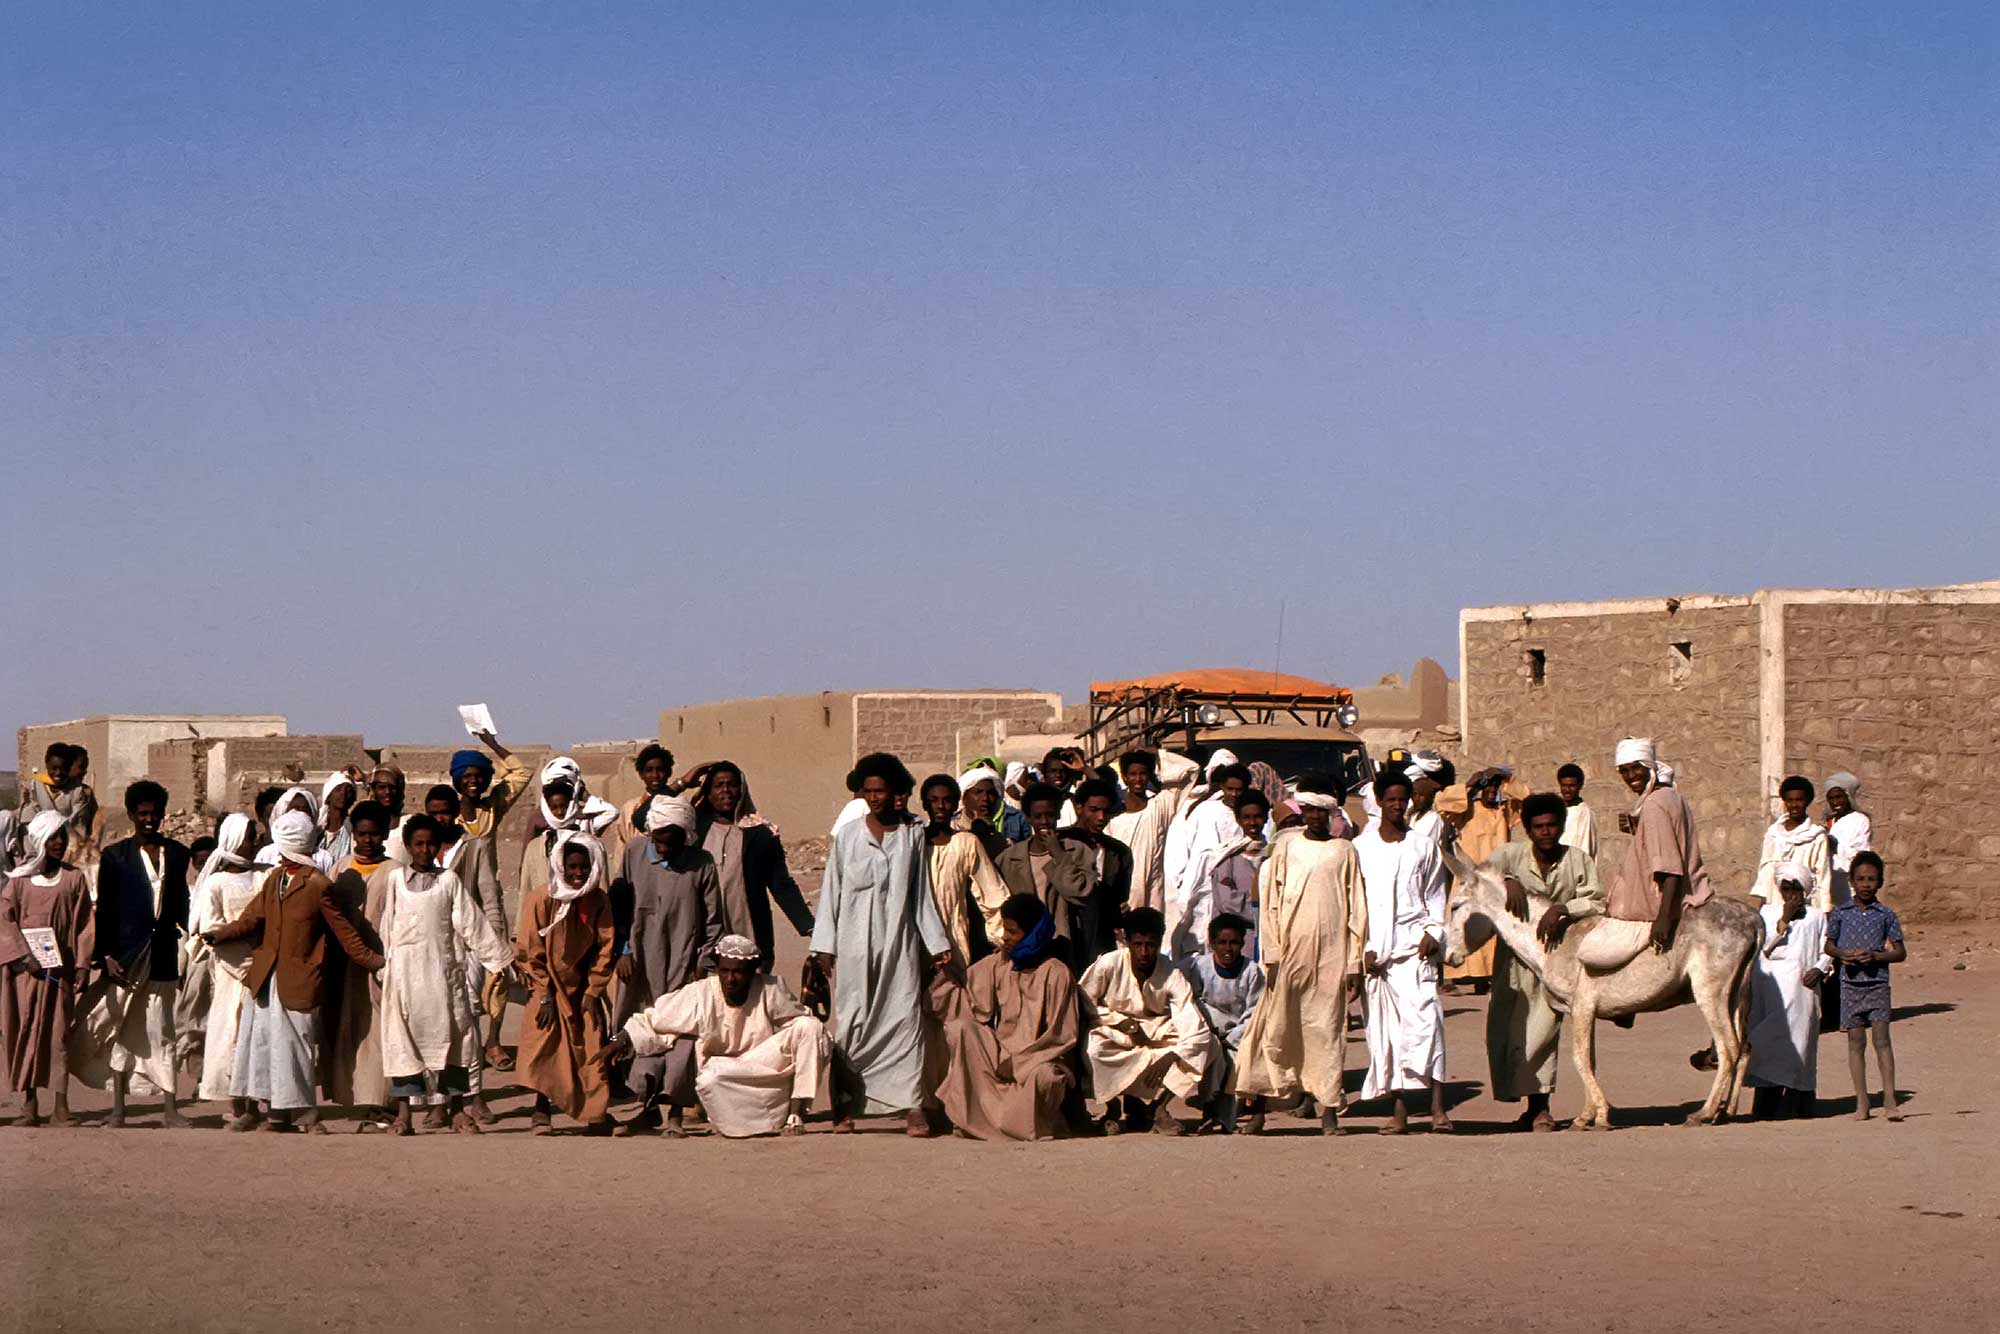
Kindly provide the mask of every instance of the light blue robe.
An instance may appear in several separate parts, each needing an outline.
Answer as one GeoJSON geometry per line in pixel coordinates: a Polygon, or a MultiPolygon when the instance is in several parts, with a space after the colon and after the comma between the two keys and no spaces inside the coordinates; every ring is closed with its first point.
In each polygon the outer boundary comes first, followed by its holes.
{"type": "MultiPolygon", "coordinates": [[[[1201,1105],[1234,1087],[1236,1055],[1251,1018],[1266,985],[1263,967],[1245,957],[1237,977],[1224,977],[1216,968],[1211,957],[1205,953],[1195,956],[1182,966],[1196,994],[1198,1002],[1221,1040],[1222,1049],[1209,1063],[1194,1101],[1201,1105]]],[[[1234,1126],[1233,1105],[1220,1108],[1224,1125],[1234,1126]]]]}
{"type": "Polygon", "coordinates": [[[856,1115],[880,1115],[908,1111],[924,1102],[924,971],[926,958],[947,952],[951,945],[935,905],[929,882],[929,850],[921,821],[896,826],[878,843],[864,818],[844,826],[834,836],[822,882],[810,949],[835,958],[831,1030],[841,1094],[859,1100],[848,1109],[856,1115]]]}

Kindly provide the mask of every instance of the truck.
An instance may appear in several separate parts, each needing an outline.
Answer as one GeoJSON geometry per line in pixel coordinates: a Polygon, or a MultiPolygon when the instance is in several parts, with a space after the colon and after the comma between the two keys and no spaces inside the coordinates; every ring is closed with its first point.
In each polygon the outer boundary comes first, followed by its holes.
{"type": "Polygon", "coordinates": [[[1135,748],[1171,748],[1205,765],[1217,749],[1228,749],[1245,765],[1260,760],[1270,765],[1288,785],[1306,773],[1321,772],[1335,777],[1349,794],[1357,791],[1374,777],[1375,768],[1361,739],[1350,730],[1360,722],[1351,689],[1294,675],[1248,669],[1208,668],[1091,684],[1090,723],[1085,740],[1090,765],[1116,764],[1119,755],[1135,748]]]}

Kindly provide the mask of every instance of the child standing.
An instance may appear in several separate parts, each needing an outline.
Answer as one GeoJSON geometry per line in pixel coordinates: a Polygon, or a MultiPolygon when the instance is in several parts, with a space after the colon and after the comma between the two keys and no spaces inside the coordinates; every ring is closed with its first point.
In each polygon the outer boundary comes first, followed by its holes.
{"type": "Polygon", "coordinates": [[[0,1067],[9,1073],[9,1085],[23,1096],[23,1125],[41,1125],[38,1089],[54,1090],[53,1123],[61,1127],[73,1124],[67,1099],[68,1065],[64,1041],[76,1000],[80,967],[86,957],[91,915],[84,874],[66,861],[70,824],[60,811],[42,811],[29,822],[21,860],[0,888],[0,1067]]]}
{"type": "Polygon", "coordinates": [[[518,1079],[537,1093],[530,1124],[535,1134],[552,1134],[551,1115],[557,1109],[585,1123],[585,1134],[611,1134],[608,1078],[596,1059],[606,1040],[605,997],[615,965],[616,934],[606,889],[604,848],[593,835],[572,829],[559,834],[552,852],[547,883],[527,890],[516,940],[519,964],[528,977],[528,1015],[519,1035],[518,1079]]]}
{"type": "Polygon", "coordinates": [[[1870,1119],[1871,1111],[1866,1079],[1866,1048],[1871,1037],[1883,1088],[1883,1104],[1888,1121],[1901,1121],[1890,1032],[1891,1004],[1889,967],[1908,958],[1898,915],[1877,901],[1885,877],[1883,860],[1872,851],[1857,853],[1847,872],[1854,901],[1836,909],[1828,919],[1826,953],[1839,965],[1841,1029],[1847,1033],[1849,1065],[1857,1093],[1856,1119],[1870,1119]]]}

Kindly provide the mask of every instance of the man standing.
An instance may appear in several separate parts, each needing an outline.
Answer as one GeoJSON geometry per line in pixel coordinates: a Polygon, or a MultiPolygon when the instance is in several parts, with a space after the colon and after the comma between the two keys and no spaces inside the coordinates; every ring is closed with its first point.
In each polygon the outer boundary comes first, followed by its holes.
{"type": "Polygon", "coordinates": [[[1104,832],[1129,847],[1133,860],[1133,882],[1128,898],[1130,906],[1165,910],[1165,837],[1187,794],[1188,786],[1200,768],[1190,759],[1164,749],[1157,754],[1136,750],[1123,756],[1120,763],[1124,786],[1121,810],[1111,818],[1104,832]]]}
{"type": "Polygon", "coordinates": [[[1211,876],[1218,859],[1242,836],[1235,809],[1237,798],[1252,784],[1249,767],[1234,763],[1211,769],[1212,792],[1186,813],[1185,819],[1170,832],[1182,831],[1179,839],[1171,839],[1167,860],[1168,878],[1166,919],[1168,930],[1167,946],[1174,958],[1188,958],[1205,946],[1207,921],[1212,914],[1211,876]]]}
{"type": "Polygon", "coordinates": [[[744,935],[757,941],[762,952],[760,970],[769,973],[775,957],[774,902],[798,937],[810,938],[815,920],[789,867],[778,828],[757,814],[743,771],[731,761],[721,759],[694,770],[700,786],[693,800],[698,822],[696,842],[715,862],[722,903],[724,933],[744,935]]]}
{"type": "Polygon", "coordinates": [[[493,757],[491,761],[479,751],[464,748],[454,753],[449,764],[452,785],[461,797],[461,810],[458,819],[468,838],[496,839],[498,825],[530,782],[530,772],[489,732],[481,732],[477,737],[493,757]]]}
{"type": "Polygon", "coordinates": [[[961,969],[988,955],[1001,934],[1000,909],[1009,892],[977,832],[954,827],[960,804],[960,785],[947,774],[935,774],[924,782],[920,795],[927,820],[926,831],[933,898],[961,969]]]}
{"type": "Polygon", "coordinates": [[[923,1086],[926,1017],[923,998],[926,967],[941,968],[951,962],[951,949],[929,887],[929,852],[923,828],[905,809],[915,782],[904,765],[892,754],[863,755],[849,776],[849,787],[866,803],[867,815],[842,827],[830,848],[811,945],[813,958],[832,985],[832,1036],[837,1080],[835,1131],[852,1132],[855,1116],[905,1113],[908,1133],[920,1137],[932,1134],[924,1108],[927,1092],[923,1086]]]}
{"type": "Polygon", "coordinates": [[[1031,894],[1047,906],[1055,921],[1054,930],[1073,973],[1080,973],[1097,957],[1094,948],[1099,936],[1094,899],[1096,889],[1093,850],[1085,843],[1063,840],[1056,829],[1064,799],[1060,788],[1039,782],[1026,789],[1021,802],[1031,830],[1028,840],[1005,848],[995,865],[1011,894],[1031,894]]]}
{"type": "MultiPolygon", "coordinates": [[[[1486,1024],[1491,1090],[1496,1101],[1527,1101],[1519,1126],[1539,1132],[1557,1129],[1548,1107],[1556,1077],[1560,1016],[1548,1002],[1540,978],[1501,942],[1497,946],[1486,1024]]],[[[1548,903],[1536,924],[1536,934],[1545,949],[1554,951],[1573,922],[1598,916],[1603,910],[1603,893],[1592,862],[1580,848],[1563,843],[1566,807],[1563,798],[1546,792],[1528,796],[1521,807],[1529,842],[1507,844],[1493,852],[1487,864],[1504,879],[1508,911],[1524,922],[1529,918],[1529,894],[1537,895],[1548,903]]]]}
{"type": "Polygon", "coordinates": [[[1057,831],[1064,842],[1075,846],[1090,859],[1094,887],[1087,915],[1091,923],[1081,959],[1087,962],[1115,947],[1115,930],[1120,916],[1130,903],[1134,874],[1134,858],[1130,847],[1107,832],[1118,797],[1115,787],[1106,779],[1092,778],[1080,783],[1070,799],[1075,821],[1057,831]]]}
{"type": "Polygon", "coordinates": [[[1557,770],[1558,791],[1565,808],[1565,821],[1562,839],[1563,845],[1576,848],[1594,864],[1600,848],[1593,810],[1583,800],[1582,793],[1586,778],[1585,771],[1576,763],[1566,763],[1557,770]]]}
{"type": "Polygon", "coordinates": [[[1683,911],[1705,904],[1713,894],[1702,860],[1692,809],[1676,788],[1660,783],[1656,744],[1651,738],[1626,738],[1618,743],[1615,754],[1620,777],[1639,799],[1635,812],[1620,821],[1633,836],[1610,883],[1603,921],[1578,945],[1578,958],[1588,968],[1599,971],[1620,967],[1649,945],[1662,954],[1673,945],[1683,911]]]}
{"type": "Polygon", "coordinates": [[[111,1127],[124,1125],[128,1090],[135,1071],[162,1093],[162,1125],[176,1129],[186,1124],[176,1105],[174,1012],[179,980],[179,938],[185,929],[189,908],[187,847],[160,834],[167,805],[166,789],[147,779],[129,786],[124,800],[136,834],[105,848],[100,865],[92,962],[104,972],[84,1002],[85,1020],[74,1032],[84,1050],[72,1052],[72,1069],[83,1082],[112,1088],[111,1127]]]}
{"type": "Polygon", "coordinates": [[[1439,989],[1447,879],[1439,844],[1417,834],[1408,821],[1413,779],[1392,770],[1378,774],[1373,788],[1380,814],[1377,823],[1354,840],[1367,900],[1367,937],[1364,990],[1369,1063],[1362,1098],[1391,1097],[1393,1117],[1382,1133],[1399,1135],[1407,1128],[1407,1109],[1401,1093],[1428,1090],[1432,1129],[1441,1132],[1453,1129],[1444,1105],[1445,1050],[1442,1003],[1439,989]]]}
{"type": "Polygon", "coordinates": [[[1261,894],[1261,939],[1267,988],[1243,1039],[1236,1090],[1246,1103],[1248,1133],[1262,1133],[1265,1101],[1300,1094],[1320,1108],[1322,1133],[1335,1134],[1343,1094],[1348,978],[1357,971],[1367,943],[1367,901],[1354,844],[1331,833],[1340,802],[1336,783],[1323,776],[1305,776],[1295,797],[1302,807],[1303,827],[1277,836],[1267,861],[1261,894]]]}

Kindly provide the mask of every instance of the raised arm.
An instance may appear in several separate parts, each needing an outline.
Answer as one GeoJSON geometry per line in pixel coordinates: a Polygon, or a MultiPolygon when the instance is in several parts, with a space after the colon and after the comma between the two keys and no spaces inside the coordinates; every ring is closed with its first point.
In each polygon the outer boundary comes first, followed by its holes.
{"type": "Polygon", "coordinates": [[[790,870],[781,839],[775,829],[768,829],[770,846],[769,867],[767,873],[767,892],[800,937],[810,937],[815,928],[815,918],[790,870]]]}

